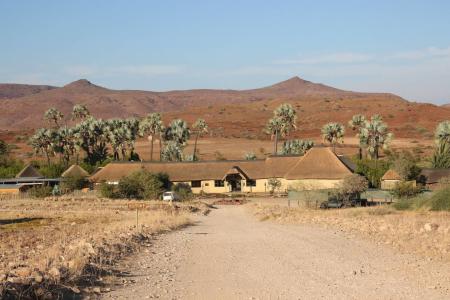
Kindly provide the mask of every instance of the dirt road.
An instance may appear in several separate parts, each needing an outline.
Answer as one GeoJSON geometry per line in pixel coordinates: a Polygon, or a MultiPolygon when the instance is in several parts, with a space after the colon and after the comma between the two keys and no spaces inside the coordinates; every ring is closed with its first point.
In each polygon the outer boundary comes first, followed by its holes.
{"type": "Polygon", "coordinates": [[[153,298],[176,299],[364,299],[450,299],[450,265],[425,260],[409,255],[400,255],[387,248],[376,245],[370,242],[348,237],[339,231],[331,231],[309,226],[291,226],[257,221],[247,212],[245,207],[231,206],[233,207],[220,207],[207,217],[199,217],[197,224],[184,230],[159,237],[147,252],[128,262],[131,271],[131,277],[123,279],[129,282],[109,293],[104,295],[104,299],[148,299],[153,298]]]}

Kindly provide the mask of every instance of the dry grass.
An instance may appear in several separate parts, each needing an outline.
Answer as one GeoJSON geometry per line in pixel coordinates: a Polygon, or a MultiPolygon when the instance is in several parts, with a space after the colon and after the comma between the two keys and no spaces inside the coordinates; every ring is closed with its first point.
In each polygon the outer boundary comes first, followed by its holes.
{"type": "Polygon", "coordinates": [[[415,253],[429,258],[450,261],[450,212],[411,212],[397,211],[386,206],[377,207],[325,210],[310,210],[298,208],[290,208],[273,205],[254,204],[250,206],[252,213],[262,221],[268,220],[288,224],[316,224],[332,230],[338,230],[348,234],[361,236],[381,244],[385,244],[395,248],[404,253],[415,253]]]}
{"type": "Polygon", "coordinates": [[[168,204],[155,201],[146,203],[146,207],[139,210],[139,227],[136,227],[136,210],[133,205],[144,202],[90,198],[84,199],[76,198],[66,198],[57,200],[52,199],[42,200],[0,200],[0,297],[7,295],[18,295],[23,292],[34,297],[42,297],[50,293],[63,293],[59,290],[79,292],[78,285],[88,285],[96,282],[102,274],[110,272],[115,262],[124,256],[136,250],[144,243],[149,243],[152,235],[181,227],[190,223],[188,216],[190,212],[206,212],[208,208],[198,203],[177,205],[173,207],[168,204]]]}

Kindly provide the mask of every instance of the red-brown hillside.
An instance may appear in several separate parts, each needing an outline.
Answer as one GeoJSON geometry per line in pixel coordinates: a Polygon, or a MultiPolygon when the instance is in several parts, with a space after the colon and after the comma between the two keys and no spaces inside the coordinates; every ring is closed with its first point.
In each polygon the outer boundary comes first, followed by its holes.
{"type": "Polygon", "coordinates": [[[153,111],[164,112],[166,120],[177,117],[184,118],[191,122],[200,116],[208,121],[213,135],[222,136],[257,137],[262,136],[262,128],[271,115],[274,108],[284,102],[289,102],[296,108],[299,115],[299,130],[297,134],[305,136],[318,136],[320,127],[326,122],[335,121],[346,123],[355,113],[361,113],[366,115],[381,114],[399,137],[429,138],[438,121],[450,119],[450,109],[433,105],[410,102],[392,94],[382,93],[364,93],[345,91],[295,77],[280,83],[264,88],[248,90],[218,90],[206,89],[160,92],[128,90],[113,90],[95,85],[86,80],[78,80],[63,87],[44,90],[33,94],[1,100],[2,108],[0,112],[0,128],[16,131],[36,128],[43,125],[42,115],[50,107],[55,107],[68,116],[74,104],[81,103],[86,105],[95,116],[103,118],[141,116],[153,111]]]}
{"type": "Polygon", "coordinates": [[[56,88],[56,87],[45,85],[37,85],[17,84],[0,84],[0,99],[17,98],[38,93],[56,88]]]}

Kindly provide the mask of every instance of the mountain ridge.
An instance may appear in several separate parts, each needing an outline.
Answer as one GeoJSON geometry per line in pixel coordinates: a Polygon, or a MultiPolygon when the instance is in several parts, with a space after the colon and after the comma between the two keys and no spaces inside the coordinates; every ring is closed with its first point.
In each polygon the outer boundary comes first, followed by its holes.
{"type": "Polygon", "coordinates": [[[86,79],[77,80],[58,88],[43,89],[38,92],[17,97],[0,100],[2,107],[0,111],[0,128],[12,131],[31,130],[45,125],[42,118],[45,111],[52,106],[59,109],[66,117],[70,115],[73,104],[85,104],[93,115],[100,118],[143,116],[151,112],[162,112],[166,118],[182,117],[191,122],[196,118],[202,117],[211,123],[211,127],[218,127],[232,135],[240,135],[244,131],[252,132],[253,135],[259,136],[261,129],[274,108],[278,105],[285,102],[291,103],[298,111],[300,122],[314,116],[306,125],[316,132],[327,121],[338,121],[346,124],[352,114],[361,113],[366,115],[380,113],[396,122],[396,116],[408,123],[410,127],[419,126],[429,129],[436,125],[429,120],[449,119],[450,109],[433,105],[410,102],[396,95],[387,93],[369,93],[346,91],[322,84],[308,81],[295,76],[286,80],[261,88],[242,90],[223,90],[211,89],[177,90],[160,92],[140,90],[115,90],[95,84],[86,79]],[[416,113],[418,108],[425,109],[423,113],[416,113]]]}

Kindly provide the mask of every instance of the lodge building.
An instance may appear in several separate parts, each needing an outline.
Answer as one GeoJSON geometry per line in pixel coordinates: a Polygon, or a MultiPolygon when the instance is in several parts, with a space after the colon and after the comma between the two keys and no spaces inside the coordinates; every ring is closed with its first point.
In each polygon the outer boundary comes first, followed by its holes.
{"type": "Polygon", "coordinates": [[[336,188],[342,181],[346,177],[353,173],[351,165],[347,163],[344,158],[336,155],[330,148],[322,147],[314,147],[302,156],[273,156],[260,160],[251,160],[180,162],[114,162],[107,165],[89,178],[94,185],[104,182],[117,185],[122,178],[138,170],[144,170],[154,173],[167,173],[172,184],[185,183],[191,186],[193,193],[211,193],[216,194],[233,192],[254,193],[265,193],[270,191],[269,180],[276,179],[282,184],[276,191],[283,192],[291,188],[303,190],[311,190],[336,188]]]}

